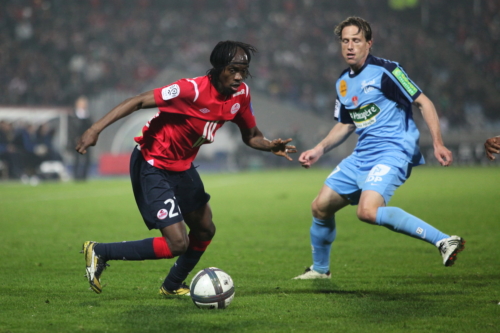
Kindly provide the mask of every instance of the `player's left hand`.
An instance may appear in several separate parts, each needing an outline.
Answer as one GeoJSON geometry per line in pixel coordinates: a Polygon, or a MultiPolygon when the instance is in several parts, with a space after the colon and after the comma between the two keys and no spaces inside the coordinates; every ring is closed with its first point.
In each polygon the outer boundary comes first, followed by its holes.
{"type": "Polygon", "coordinates": [[[435,147],[434,152],[436,158],[439,162],[441,165],[446,167],[451,165],[453,161],[453,156],[451,151],[449,150],[444,146],[439,146],[435,147]]]}
{"type": "Polygon", "coordinates": [[[292,153],[296,153],[297,151],[295,146],[286,144],[290,142],[294,139],[290,138],[283,141],[280,137],[279,139],[275,139],[271,141],[271,152],[276,155],[284,157],[290,161],[294,160],[287,154],[292,153]]]}

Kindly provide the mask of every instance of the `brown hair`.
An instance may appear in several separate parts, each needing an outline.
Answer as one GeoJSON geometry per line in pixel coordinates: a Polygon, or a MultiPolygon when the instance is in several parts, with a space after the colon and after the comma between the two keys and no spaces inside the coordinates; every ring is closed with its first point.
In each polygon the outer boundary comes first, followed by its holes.
{"type": "Polygon", "coordinates": [[[342,38],[342,31],[345,27],[350,26],[354,26],[358,27],[358,31],[362,31],[366,41],[371,41],[372,37],[372,32],[370,24],[365,20],[359,17],[349,17],[346,19],[338,25],[336,27],[334,31],[335,35],[340,39],[342,38]]]}

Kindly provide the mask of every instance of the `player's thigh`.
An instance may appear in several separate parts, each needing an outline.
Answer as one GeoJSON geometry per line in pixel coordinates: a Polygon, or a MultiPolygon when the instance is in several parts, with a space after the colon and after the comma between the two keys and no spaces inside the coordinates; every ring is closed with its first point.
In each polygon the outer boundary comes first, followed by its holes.
{"type": "Polygon", "coordinates": [[[359,162],[351,156],[341,161],[341,162],[329,175],[323,184],[341,197],[339,198],[333,194],[326,193],[327,196],[331,196],[333,201],[332,205],[338,210],[348,204],[355,205],[358,203],[361,192],[361,189],[358,182],[360,172],[358,166],[359,162]],[[347,202],[346,204],[345,198],[347,202]]]}
{"type": "Polygon", "coordinates": [[[139,150],[135,149],[131,157],[130,174],[135,199],[140,212],[146,225],[150,229],[157,229],[161,230],[167,227],[183,221],[184,219],[181,213],[176,197],[175,189],[180,179],[180,173],[171,172],[153,167],[146,162],[139,150]]]}
{"type": "MultiPolygon", "coordinates": [[[[361,186],[363,193],[366,191],[372,191],[376,192],[382,196],[384,205],[387,205],[394,194],[395,190],[401,186],[408,178],[411,172],[411,165],[406,161],[402,159],[394,157],[383,157],[377,161],[373,167],[371,167],[366,177],[360,179],[361,186]]],[[[376,196],[370,196],[371,200],[363,200],[367,204],[376,203],[379,198],[376,196]]]]}
{"type": "Polygon", "coordinates": [[[212,213],[209,203],[210,195],[206,192],[202,181],[196,169],[192,165],[191,168],[184,173],[181,180],[178,185],[176,191],[176,196],[178,201],[186,223],[189,227],[190,231],[200,240],[208,240],[212,238],[215,233],[215,227],[212,220],[212,213]]]}
{"type": "Polygon", "coordinates": [[[372,190],[367,190],[362,192],[359,203],[357,209],[357,217],[362,221],[374,224],[376,219],[377,211],[379,207],[385,206],[384,198],[381,194],[372,190]]]}
{"type": "Polygon", "coordinates": [[[191,232],[198,240],[205,241],[211,240],[215,234],[216,228],[213,222],[212,217],[212,212],[209,204],[207,202],[206,204],[194,211],[184,215],[186,224],[187,224],[191,232]]]}
{"type": "MultiPolygon", "coordinates": [[[[210,195],[205,192],[204,185],[195,167],[191,164],[191,168],[182,173],[180,180],[176,188],[176,197],[179,203],[183,215],[187,215],[190,213],[197,211],[208,203],[210,199],[210,195]]],[[[198,216],[199,214],[193,214],[198,216]]]]}

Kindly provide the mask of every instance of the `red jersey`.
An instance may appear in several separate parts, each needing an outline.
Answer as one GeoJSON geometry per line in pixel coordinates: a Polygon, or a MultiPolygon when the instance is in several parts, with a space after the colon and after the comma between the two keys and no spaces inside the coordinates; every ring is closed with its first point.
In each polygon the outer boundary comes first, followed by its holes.
{"type": "Polygon", "coordinates": [[[248,129],[257,126],[251,106],[251,98],[248,86],[244,83],[240,86],[239,90],[230,96],[221,95],[211,83],[208,76],[189,79],[181,79],[165,87],[154,89],[154,95],[159,111],[143,128],[143,136],[133,138],[139,145],[143,156],[147,162],[158,168],[173,171],[184,171],[189,169],[199,150],[201,145],[213,143],[216,131],[227,121],[235,122],[240,128],[248,129]]]}

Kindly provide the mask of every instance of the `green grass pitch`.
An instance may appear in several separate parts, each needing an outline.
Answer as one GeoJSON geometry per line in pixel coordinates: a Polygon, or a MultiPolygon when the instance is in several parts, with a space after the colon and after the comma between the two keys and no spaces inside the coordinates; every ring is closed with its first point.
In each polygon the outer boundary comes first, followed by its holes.
{"type": "Polygon", "coordinates": [[[331,263],[332,279],[327,281],[296,281],[291,279],[311,264],[309,239],[310,205],[330,170],[301,169],[225,174],[202,174],[206,189],[212,196],[211,204],[218,232],[201,261],[188,278],[188,283],[198,270],[211,266],[220,267],[235,279],[236,297],[227,310],[202,310],[195,307],[190,298],[162,299],[157,291],[174,260],[133,262],[113,261],[102,277],[103,293],[98,295],[89,290],[84,274],[84,258],[79,252],[84,241],[112,242],[157,237],[159,232],[146,230],[136,207],[128,179],[93,180],[86,183],[49,183],[33,187],[12,183],[0,184],[0,333],[17,332],[500,332],[500,205],[496,199],[500,193],[498,168],[453,167],[449,168],[420,167],[415,169],[410,180],[398,190],[390,203],[418,216],[446,233],[459,235],[467,239],[466,247],[453,267],[445,268],[437,249],[424,242],[358,221],[353,207],[348,207],[337,215],[337,239],[333,246],[331,263]]]}

